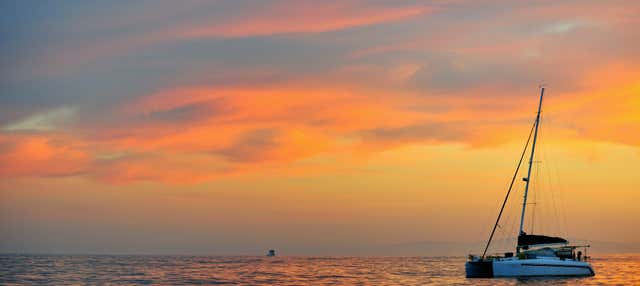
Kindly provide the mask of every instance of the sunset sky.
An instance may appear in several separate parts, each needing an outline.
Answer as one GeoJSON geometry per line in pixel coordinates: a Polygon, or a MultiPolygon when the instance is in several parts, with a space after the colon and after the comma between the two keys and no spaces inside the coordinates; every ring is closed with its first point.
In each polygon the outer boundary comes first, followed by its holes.
{"type": "MultiPolygon", "coordinates": [[[[271,247],[287,255],[427,255],[440,252],[428,245],[452,246],[479,246],[486,240],[535,117],[540,84],[546,87],[538,158],[534,172],[535,218],[527,218],[527,229],[586,240],[625,246],[640,243],[640,3],[628,1],[150,1],[0,1],[0,252],[59,253],[261,254],[271,247]]],[[[505,239],[518,233],[514,226],[524,187],[518,180],[500,235],[505,239]]]]}

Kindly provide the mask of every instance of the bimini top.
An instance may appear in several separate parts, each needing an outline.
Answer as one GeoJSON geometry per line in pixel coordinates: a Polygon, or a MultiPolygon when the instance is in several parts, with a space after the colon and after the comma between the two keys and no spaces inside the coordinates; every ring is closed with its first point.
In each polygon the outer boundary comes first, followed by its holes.
{"type": "Polygon", "coordinates": [[[555,237],[540,235],[532,235],[523,233],[518,236],[518,246],[543,245],[541,244],[565,244],[569,242],[567,240],[560,237],[555,237]]]}

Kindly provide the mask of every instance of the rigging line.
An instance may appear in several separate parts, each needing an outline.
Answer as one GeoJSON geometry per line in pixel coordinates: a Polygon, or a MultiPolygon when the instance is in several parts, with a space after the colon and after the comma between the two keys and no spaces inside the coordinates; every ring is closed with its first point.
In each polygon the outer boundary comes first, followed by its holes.
{"type": "Polygon", "coordinates": [[[524,157],[532,135],[534,130],[536,126],[537,120],[532,127],[525,145],[525,147],[522,153],[519,161],[513,176],[506,195],[495,223],[493,229],[491,233],[488,241],[483,252],[482,258],[483,260],[493,237],[503,211],[513,186],[519,170],[524,157]]]}
{"type": "MultiPolygon", "coordinates": [[[[543,233],[550,233],[557,234],[557,216],[554,216],[555,204],[553,193],[553,186],[549,178],[549,168],[550,164],[548,163],[551,159],[548,155],[548,151],[550,144],[543,144],[542,155],[544,157],[545,163],[541,169],[540,180],[540,184],[543,185],[544,191],[540,194],[543,196],[544,206],[540,210],[542,214],[542,221],[546,223],[541,224],[541,230],[543,230],[543,233]],[[546,175],[547,181],[546,186],[543,177],[546,175]],[[551,204],[549,204],[549,199],[551,199],[551,204]]],[[[544,131],[546,132],[550,129],[548,128],[544,131]]],[[[546,138],[546,133],[544,134],[545,138],[546,138]]]]}
{"type": "MultiPolygon", "coordinates": [[[[505,209],[498,225],[498,229],[496,229],[496,233],[492,242],[492,249],[501,249],[508,250],[511,246],[515,244],[513,241],[513,235],[516,231],[516,227],[517,217],[515,211],[514,213],[513,205],[508,203],[505,207],[505,209]]],[[[505,187],[506,189],[508,186],[508,182],[505,187]]],[[[517,191],[517,185],[515,190],[513,191],[517,191]]]]}
{"type": "Polygon", "coordinates": [[[507,205],[498,225],[498,229],[496,229],[496,233],[492,242],[492,246],[497,249],[507,249],[508,244],[507,241],[509,238],[509,234],[511,233],[513,221],[511,213],[508,211],[510,210],[509,205],[507,205]]]}
{"type": "MultiPolygon", "coordinates": [[[[545,144],[543,144],[542,152],[548,162],[546,170],[548,188],[548,192],[550,196],[553,210],[553,214],[548,215],[553,217],[556,224],[551,226],[556,226],[556,232],[564,237],[568,237],[566,218],[558,211],[559,205],[563,202],[561,194],[561,188],[558,175],[557,161],[549,159],[549,158],[553,157],[552,149],[545,144]],[[554,179],[551,175],[555,175],[554,179]]],[[[546,132],[550,134],[553,130],[553,128],[545,128],[546,132]]],[[[564,210],[562,205],[560,205],[561,211],[564,210]]],[[[553,126],[552,124],[547,126],[553,126]]],[[[548,211],[550,214],[551,210],[548,211]]]]}
{"type": "MultiPolygon", "coordinates": [[[[549,193],[552,189],[550,184],[545,185],[544,174],[548,175],[547,166],[548,159],[547,150],[549,145],[546,140],[541,139],[541,144],[540,153],[542,162],[538,167],[535,175],[539,177],[538,184],[538,189],[539,197],[538,201],[542,204],[536,208],[538,208],[538,213],[539,231],[543,234],[548,232],[553,233],[554,222],[553,224],[550,219],[552,217],[548,203],[549,193]]],[[[546,133],[549,128],[545,128],[544,132],[539,131],[540,138],[546,138],[546,133]]],[[[543,112],[541,115],[540,122],[542,122],[546,119],[543,112]]]]}
{"type": "MultiPolygon", "coordinates": [[[[542,190],[543,186],[538,178],[540,178],[540,172],[543,160],[546,159],[544,156],[538,156],[542,158],[536,161],[534,161],[535,165],[535,170],[533,178],[529,178],[529,182],[531,186],[533,193],[533,203],[531,209],[530,224],[531,230],[529,231],[533,234],[534,233],[535,225],[536,212],[539,216],[544,214],[542,210],[544,210],[537,205],[542,201],[542,190]],[[540,193],[540,196],[537,195],[540,193]]],[[[544,112],[540,112],[538,120],[538,129],[537,131],[539,148],[537,149],[542,150],[544,147],[543,141],[542,123],[544,112]],[[542,147],[541,149],[540,144],[542,147]]],[[[544,155],[539,152],[538,155],[544,155]]]]}
{"type": "MultiPolygon", "coordinates": [[[[551,201],[551,208],[543,208],[547,217],[552,218],[554,223],[549,225],[547,231],[565,235],[560,232],[561,227],[559,221],[560,217],[558,215],[556,200],[555,195],[555,187],[551,179],[551,165],[552,164],[548,163],[543,170],[546,175],[547,179],[547,187],[544,194],[546,198],[550,197],[551,201]]],[[[549,149],[550,149],[548,144],[543,144],[541,150],[546,162],[550,162],[549,149]]],[[[546,128],[545,132],[549,133],[553,128],[546,128]]]]}
{"type": "Polygon", "coordinates": [[[508,213],[508,208],[507,211],[503,214],[505,215],[501,220],[497,227],[496,232],[494,236],[493,244],[494,248],[499,249],[505,249],[505,242],[507,237],[507,233],[504,231],[508,229],[510,220],[508,213]]]}
{"type": "Polygon", "coordinates": [[[561,227],[562,227],[566,238],[570,233],[568,223],[567,225],[566,205],[565,192],[566,188],[565,187],[560,180],[558,162],[553,160],[554,168],[554,178],[556,182],[557,190],[557,194],[559,205],[560,210],[559,215],[560,223],[562,223],[561,227]]]}
{"type": "MultiPolygon", "coordinates": [[[[536,211],[538,208],[538,204],[539,202],[537,193],[538,194],[539,193],[541,188],[540,189],[538,182],[535,180],[531,180],[530,178],[531,181],[533,193],[533,203],[531,208],[532,210],[530,220],[531,233],[533,234],[534,232],[536,211]]],[[[539,176],[540,164],[538,163],[535,168],[536,168],[534,178],[538,178],[539,176]]]]}
{"type": "Polygon", "coordinates": [[[554,211],[555,218],[558,223],[558,233],[560,233],[565,237],[569,236],[568,235],[566,223],[566,217],[562,216],[558,210],[558,206],[562,201],[561,193],[561,188],[558,177],[558,170],[557,165],[555,161],[553,161],[553,166],[549,166],[550,168],[553,167],[553,171],[555,171],[555,181],[552,181],[551,168],[548,173],[548,178],[552,199],[554,211]],[[554,184],[552,187],[552,183],[554,184]]]}
{"type": "Polygon", "coordinates": [[[556,229],[557,233],[565,234],[561,232],[562,225],[561,227],[560,223],[560,217],[558,213],[557,205],[555,191],[556,193],[555,187],[552,182],[551,177],[551,172],[550,167],[547,173],[547,179],[549,187],[549,193],[550,193],[553,210],[553,216],[556,222],[557,222],[556,229]]]}
{"type": "Polygon", "coordinates": [[[505,212],[505,217],[501,219],[503,227],[505,225],[507,226],[500,229],[502,231],[502,235],[501,239],[502,245],[501,244],[502,249],[507,249],[516,243],[513,240],[513,233],[515,233],[517,220],[517,215],[511,211],[510,213],[509,208],[511,206],[507,206],[507,210],[505,212]]]}

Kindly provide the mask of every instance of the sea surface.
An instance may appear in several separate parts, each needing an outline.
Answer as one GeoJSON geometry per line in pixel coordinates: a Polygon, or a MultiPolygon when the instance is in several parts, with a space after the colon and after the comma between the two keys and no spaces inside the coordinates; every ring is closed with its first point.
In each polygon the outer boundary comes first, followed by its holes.
{"type": "Polygon", "coordinates": [[[514,278],[472,279],[465,278],[464,267],[465,257],[262,257],[240,256],[89,256],[39,255],[0,255],[0,285],[122,285],[139,284],[154,285],[215,284],[250,285],[522,285],[640,285],[640,254],[616,255],[596,256],[591,260],[597,276],[582,278],[554,278],[518,279],[514,278]]]}

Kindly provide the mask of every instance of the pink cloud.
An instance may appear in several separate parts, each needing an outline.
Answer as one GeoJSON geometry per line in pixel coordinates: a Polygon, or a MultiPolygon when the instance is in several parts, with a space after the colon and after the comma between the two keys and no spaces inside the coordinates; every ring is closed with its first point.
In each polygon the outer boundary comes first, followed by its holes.
{"type": "Polygon", "coordinates": [[[433,10],[424,6],[392,7],[371,7],[356,5],[352,2],[321,3],[313,1],[297,1],[281,3],[265,10],[255,12],[245,17],[239,17],[227,22],[212,24],[205,23],[201,25],[177,29],[176,33],[181,37],[187,38],[232,37],[260,36],[287,33],[313,33],[333,31],[349,28],[402,20],[423,15],[433,10]]]}

